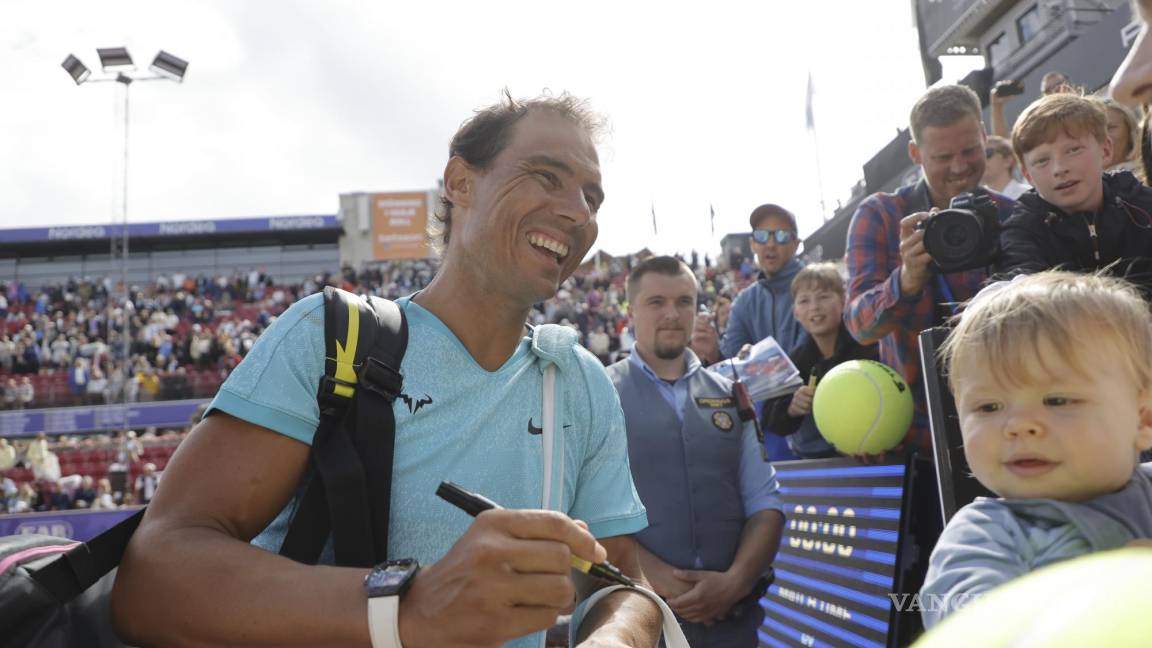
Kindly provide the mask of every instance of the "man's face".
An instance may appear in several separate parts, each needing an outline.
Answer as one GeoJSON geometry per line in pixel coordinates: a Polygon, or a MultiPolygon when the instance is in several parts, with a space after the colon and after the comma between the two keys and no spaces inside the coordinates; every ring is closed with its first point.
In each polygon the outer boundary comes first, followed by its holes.
{"type": "Polygon", "coordinates": [[[1101,175],[1111,155],[1111,142],[1100,143],[1090,133],[1073,138],[1062,132],[1055,140],[1041,145],[1024,154],[1023,165],[1024,174],[1043,199],[1068,213],[1097,210],[1103,201],[1103,186],[1101,175]]]}
{"type": "Polygon", "coordinates": [[[842,319],[845,295],[813,285],[797,289],[793,304],[793,314],[797,321],[813,337],[832,334],[838,331],[842,319]]]}
{"type": "Polygon", "coordinates": [[[779,272],[795,255],[799,244],[799,240],[791,223],[786,217],[774,213],[760,219],[755,228],[772,231],[783,230],[791,233],[794,237],[790,242],[783,244],[777,243],[774,236],[770,236],[767,243],[758,243],[755,239],[751,239],[751,247],[756,256],[758,264],[762,271],[768,275],[773,275],[779,272]]]}
{"type": "Polygon", "coordinates": [[[514,126],[507,145],[485,170],[474,169],[456,159],[449,163],[446,179],[454,191],[465,191],[454,200],[462,208],[453,211],[453,228],[448,255],[457,255],[494,294],[506,295],[518,304],[534,304],[553,296],[561,282],[571,275],[598,237],[596,214],[604,198],[596,150],[586,130],[559,114],[542,110],[529,113],[514,126]]]}
{"type": "Polygon", "coordinates": [[[671,360],[681,357],[689,342],[695,322],[697,287],[692,277],[686,273],[673,276],[651,272],[641,276],[635,295],[630,298],[629,311],[635,335],[637,348],[643,357],[671,360]]]}
{"type": "Polygon", "coordinates": [[[1152,418],[1147,395],[1139,393],[1117,352],[1093,352],[1082,358],[1083,374],[1070,366],[1046,339],[1039,342],[1039,354],[1026,356],[1023,375],[1032,377],[1026,384],[1010,384],[977,357],[957,367],[957,403],[965,453],[973,473],[981,483],[1000,496],[1010,498],[1052,498],[1067,501],[1079,501],[1118,490],[1131,478],[1139,451],[1152,445],[1152,418]]]}
{"type": "Polygon", "coordinates": [[[923,129],[919,142],[909,142],[909,153],[914,163],[922,167],[926,181],[934,199],[946,203],[958,194],[971,191],[979,185],[985,171],[985,135],[981,123],[975,116],[969,115],[950,125],[940,127],[928,126],[923,129]]]}
{"type": "Polygon", "coordinates": [[[1125,59],[1114,75],[1110,85],[1111,96],[1117,101],[1135,107],[1152,102],[1152,39],[1149,35],[1148,21],[1152,14],[1152,0],[1141,0],[1137,2],[1142,26],[1125,59]]]}

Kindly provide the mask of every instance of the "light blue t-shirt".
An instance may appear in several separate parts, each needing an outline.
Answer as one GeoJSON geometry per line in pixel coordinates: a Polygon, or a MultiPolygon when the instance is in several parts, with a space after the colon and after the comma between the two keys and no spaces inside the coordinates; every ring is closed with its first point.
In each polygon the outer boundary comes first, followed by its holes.
{"type": "MultiPolygon", "coordinates": [[[[455,335],[433,314],[406,298],[397,301],[406,311],[410,340],[400,369],[403,376],[402,397],[395,400],[396,437],[389,545],[389,558],[414,558],[427,565],[440,559],[472,523],[472,518],[434,495],[438,484],[445,479],[484,495],[507,508],[540,508],[543,476],[542,419],[543,366],[556,363],[556,434],[564,443],[564,486],[561,510],[586,523],[597,538],[637,533],[647,526],[646,514],[631,480],[623,416],[615,389],[597,359],[553,327],[542,327],[525,337],[504,365],[491,373],[478,365],[455,335]],[[565,344],[546,343],[559,337],[565,344]]],[[[324,295],[316,293],[295,303],[263,333],[252,350],[224,383],[208,410],[216,409],[309,444],[320,419],[315,393],[324,368],[324,295]]],[[[252,543],[277,552],[296,504],[294,499],[252,543]]],[[[538,645],[537,638],[523,644],[538,645]]]]}

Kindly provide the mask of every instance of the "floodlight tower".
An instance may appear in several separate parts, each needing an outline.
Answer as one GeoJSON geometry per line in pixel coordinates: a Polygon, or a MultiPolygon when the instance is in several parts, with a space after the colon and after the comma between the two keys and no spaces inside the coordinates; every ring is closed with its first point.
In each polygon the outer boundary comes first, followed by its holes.
{"type": "MultiPolygon", "coordinates": [[[[119,241],[121,264],[121,280],[123,291],[122,314],[123,319],[121,331],[122,337],[124,370],[129,370],[130,336],[131,323],[129,309],[130,293],[128,279],[129,233],[128,224],[130,89],[131,84],[138,81],[172,81],[181,84],[187,71],[188,62],[162,50],[157,53],[147,72],[138,71],[126,47],[97,48],[103,74],[93,76],[90,69],[76,56],[69,53],[61,65],[78,86],[87,83],[116,82],[123,86],[123,156],[120,237],[111,236],[111,260],[115,262],[119,241]]],[[[107,329],[110,339],[112,327],[113,300],[110,294],[108,300],[107,329]]],[[[122,402],[127,403],[127,379],[132,374],[127,374],[123,383],[122,402]]],[[[123,428],[127,428],[127,406],[123,413],[123,428]]]]}

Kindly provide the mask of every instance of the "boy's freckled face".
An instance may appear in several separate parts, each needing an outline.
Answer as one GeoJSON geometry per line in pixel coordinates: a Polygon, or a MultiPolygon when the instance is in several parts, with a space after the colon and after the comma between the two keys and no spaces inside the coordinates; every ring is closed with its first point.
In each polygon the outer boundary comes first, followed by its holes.
{"type": "Polygon", "coordinates": [[[1080,501],[1118,490],[1126,484],[1135,469],[1138,451],[1152,447],[1152,407],[1147,394],[1139,391],[1114,350],[1085,353],[1081,361],[1084,375],[1063,360],[1056,348],[1044,339],[1036,347],[1045,364],[1026,354],[1020,375],[1031,377],[1029,384],[1017,385],[1000,377],[976,354],[957,367],[957,405],[967,459],[976,478],[996,494],[1008,498],[1048,498],[1066,501],[1080,501]]]}
{"type": "Polygon", "coordinates": [[[1100,142],[1090,133],[1073,138],[1062,132],[1055,140],[1039,145],[1023,155],[1023,172],[1042,198],[1069,214],[1100,209],[1103,199],[1103,185],[1101,176],[1108,161],[1111,157],[1112,147],[1110,141],[1100,142]]]}

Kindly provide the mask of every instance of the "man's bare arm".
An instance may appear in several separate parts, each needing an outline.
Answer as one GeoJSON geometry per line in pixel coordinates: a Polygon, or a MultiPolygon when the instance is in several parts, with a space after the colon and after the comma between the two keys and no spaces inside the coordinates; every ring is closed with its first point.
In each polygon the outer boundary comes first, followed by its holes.
{"type": "MultiPolygon", "coordinates": [[[[663,618],[657,606],[644,595],[621,590],[610,594],[587,611],[577,635],[578,644],[589,642],[594,645],[618,645],[647,648],[656,645],[660,638],[663,618]]],[[[632,536],[618,536],[599,540],[607,550],[609,561],[642,586],[647,586],[640,568],[637,543],[632,536]]]]}
{"type": "MultiPolygon", "coordinates": [[[[303,565],[247,544],[290,500],[307,465],[309,446],[260,427],[220,413],[199,424],[170,462],[159,490],[128,549],[113,592],[112,611],[118,632],[132,645],[184,645],[369,646],[367,599],[361,582],[368,569],[303,565]]],[[[405,648],[437,647],[446,645],[496,647],[514,638],[548,628],[574,595],[569,575],[571,554],[599,563],[608,554],[584,528],[562,514],[545,510],[483,512],[443,558],[419,572],[400,602],[399,629],[405,648]]]]}
{"type": "Polygon", "coordinates": [[[246,543],[268,524],[291,497],[308,463],[308,445],[219,412],[201,422],[182,444],[166,468],[162,484],[132,540],[120,568],[112,599],[112,613],[118,632],[133,645],[236,645],[251,644],[304,645],[368,645],[366,602],[361,585],[366,569],[306,566],[246,543]]]}

